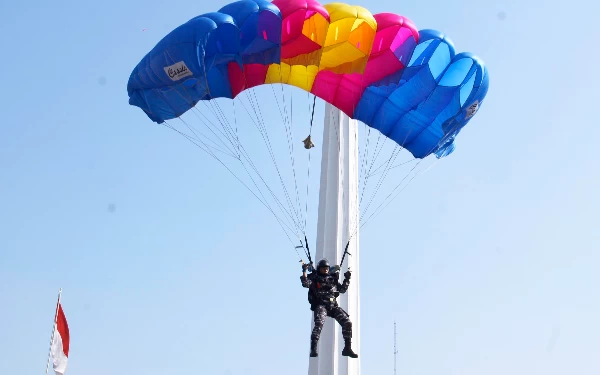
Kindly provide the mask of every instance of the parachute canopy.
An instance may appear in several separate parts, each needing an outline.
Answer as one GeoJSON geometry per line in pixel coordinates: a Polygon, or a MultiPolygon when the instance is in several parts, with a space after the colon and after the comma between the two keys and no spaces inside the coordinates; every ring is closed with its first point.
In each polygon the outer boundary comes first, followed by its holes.
{"type": "Polygon", "coordinates": [[[342,3],[320,4],[314,0],[242,0],[227,5],[218,11],[197,16],[165,36],[135,67],[128,82],[129,103],[142,109],[150,119],[158,123],[181,116],[200,101],[218,98],[234,98],[242,91],[259,85],[281,83],[296,86],[332,104],[351,117],[363,122],[410,151],[415,158],[423,158],[434,152],[440,158],[453,151],[455,137],[477,112],[488,90],[488,72],[483,62],[471,53],[456,53],[453,43],[442,33],[434,30],[418,30],[408,18],[391,13],[371,14],[367,9],[342,3]]]}

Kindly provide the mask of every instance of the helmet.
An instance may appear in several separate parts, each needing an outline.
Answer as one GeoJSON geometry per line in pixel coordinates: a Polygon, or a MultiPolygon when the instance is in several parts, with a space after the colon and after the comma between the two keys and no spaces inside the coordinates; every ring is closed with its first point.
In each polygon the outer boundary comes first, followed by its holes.
{"type": "Polygon", "coordinates": [[[323,267],[330,267],[329,261],[327,259],[323,259],[321,260],[320,260],[317,266],[317,270],[319,270],[323,267]]]}

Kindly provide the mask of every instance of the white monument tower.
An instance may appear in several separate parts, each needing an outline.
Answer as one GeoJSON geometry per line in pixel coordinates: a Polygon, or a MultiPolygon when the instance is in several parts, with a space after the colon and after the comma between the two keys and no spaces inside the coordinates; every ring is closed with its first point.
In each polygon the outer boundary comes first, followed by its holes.
{"type": "Polygon", "coordinates": [[[352,273],[349,290],[338,298],[339,305],[349,313],[353,328],[352,348],[359,356],[355,359],[341,355],[344,344],[339,324],[329,316],[326,320],[320,337],[318,349],[319,357],[309,359],[309,375],[360,375],[360,313],[358,221],[359,217],[358,194],[359,163],[358,158],[358,127],[357,122],[332,105],[327,102],[325,112],[324,130],[319,199],[318,220],[315,265],[322,258],[328,259],[331,265],[339,265],[349,237],[354,233],[347,251],[352,255],[346,256],[340,274],[344,273],[349,266],[352,273]]]}

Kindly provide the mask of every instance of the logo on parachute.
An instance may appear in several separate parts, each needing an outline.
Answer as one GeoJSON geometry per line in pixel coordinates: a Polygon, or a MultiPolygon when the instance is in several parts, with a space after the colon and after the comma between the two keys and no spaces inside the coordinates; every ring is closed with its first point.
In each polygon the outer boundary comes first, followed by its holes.
{"type": "Polygon", "coordinates": [[[468,107],[466,111],[465,119],[468,119],[474,116],[476,113],[479,107],[479,101],[476,101],[468,107]]]}
{"type": "Polygon", "coordinates": [[[181,61],[167,67],[163,67],[165,72],[173,82],[185,77],[194,75],[193,74],[186,65],[184,61],[181,61]]]}

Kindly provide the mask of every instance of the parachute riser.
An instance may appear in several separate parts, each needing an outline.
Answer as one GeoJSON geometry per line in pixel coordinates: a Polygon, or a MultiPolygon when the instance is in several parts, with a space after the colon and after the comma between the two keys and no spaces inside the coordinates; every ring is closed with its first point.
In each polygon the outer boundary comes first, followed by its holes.
{"type": "MultiPolygon", "coordinates": [[[[302,248],[305,249],[309,262],[309,266],[308,271],[312,273],[315,269],[314,268],[314,264],[311,257],[309,248],[308,247],[308,242],[305,235],[306,246],[303,245],[301,240],[301,244],[300,246],[296,246],[296,249],[302,248]]],[[[350,240],[349,240],[346,246],[342,255],[342,258],[340,262],[339,269],[340,270],[342,269],[343,263],[346,255],[351,256],[352,254],[348,252],[348,249],[350,244],[350,240]]],[[[301,263],[304,264],[304,260],[300,260],[301,263]]]]}
{"type": "Polygon", "coordinates": [[[343,264],[346,254],[350,256],[352,255],[348,252],[349,244],[350,246],[350,240],[348,240],[348,242],[346,246],[343,254],[342,257],[340,264],[340,269],[342,268],[343,264]]]}
{"type": "MultiPolygon", "coordinates": [[[[308,241],[306,235],[305,236],[305,245],[304,242],[303,244],[301,238],[300,241],[301,245],[300,246],[296,246],[296,249],[301,248],[305,249],[305,253],[307,256],[309,263],[309,272],[313,272],[314,268],[314,264],[311,256],[310,251],[308,244],[308,241]]],[[[303,260],[300,260],[300,262],[304,264],[303,260]]]]}

